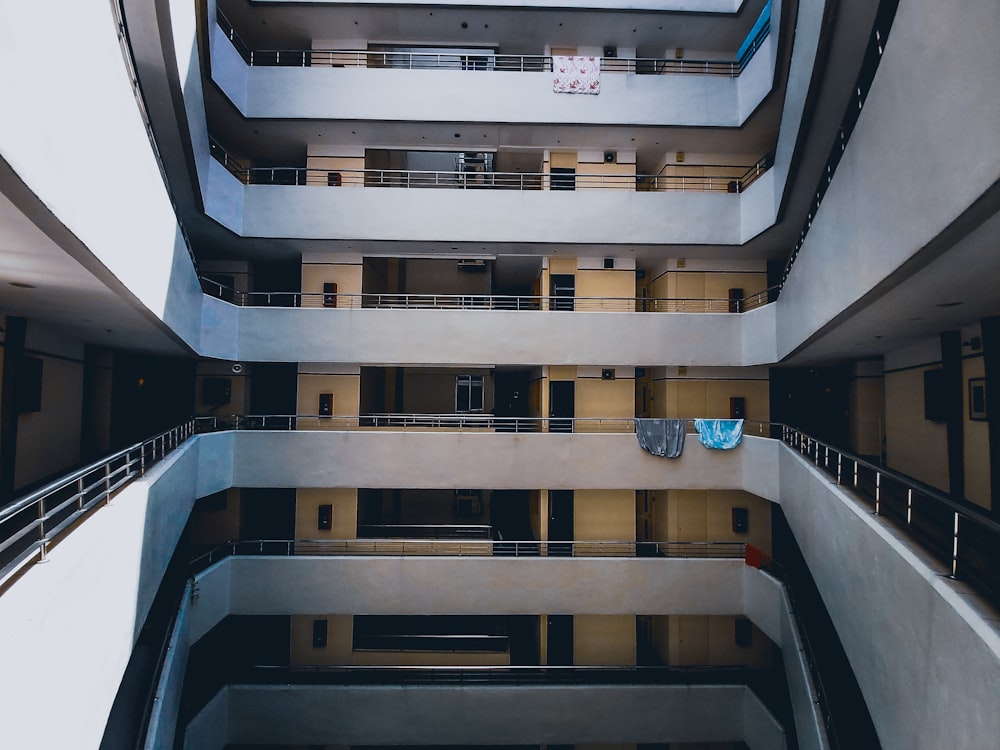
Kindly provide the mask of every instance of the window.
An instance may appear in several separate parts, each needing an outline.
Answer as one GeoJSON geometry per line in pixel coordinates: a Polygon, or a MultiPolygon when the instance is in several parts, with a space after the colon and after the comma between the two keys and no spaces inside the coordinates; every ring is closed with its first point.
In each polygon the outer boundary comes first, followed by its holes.
{"type": "Polygon", "coordinates": [[[480,375],[457,375],[456,380],[456,413],[482,412],[484,407],[484,377],[480,375]]]}

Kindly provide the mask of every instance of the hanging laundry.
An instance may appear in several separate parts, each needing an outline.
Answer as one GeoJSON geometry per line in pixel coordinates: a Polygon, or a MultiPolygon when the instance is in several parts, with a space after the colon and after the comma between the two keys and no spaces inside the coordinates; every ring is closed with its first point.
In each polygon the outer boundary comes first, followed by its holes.
{"type": "Polygon", "coordinates": [[[705,446],[711,448],[725,450],[737,447],[741,443],[744,419],[695,419],[695,428],[698,433],[700,442],[705,446]]]}
{"type": "Polygon", "coordinates": [[[670,458],[676,458],[680,456],[684,446],[686,427],[686,420],[680,419],[653,419],[641,418],[635,420],[637,438],[641,448],[652,455],[670,458]]]}
{"type": "Polygon", "coordinates": [[[558,93],[585,94],[599,94],[601,82],[600,76],[601,66],[601,58],[590,56],[552,56],[553,74],[553,92],[558,93]]]}

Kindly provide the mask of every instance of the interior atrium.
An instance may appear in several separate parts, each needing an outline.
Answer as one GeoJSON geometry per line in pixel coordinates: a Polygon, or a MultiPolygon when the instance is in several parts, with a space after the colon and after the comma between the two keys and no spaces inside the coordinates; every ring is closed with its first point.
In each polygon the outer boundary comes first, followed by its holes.
{"type": "Polygon", "coordinates": [[[109,0],[93,3],[0,1],[0,584],[0,747],[45,749],[284,750],[469,747],[552,750],[983,750],[1000,746],[1000,404],[1000,232],[1000,3],[923,0],[109,0]]]}

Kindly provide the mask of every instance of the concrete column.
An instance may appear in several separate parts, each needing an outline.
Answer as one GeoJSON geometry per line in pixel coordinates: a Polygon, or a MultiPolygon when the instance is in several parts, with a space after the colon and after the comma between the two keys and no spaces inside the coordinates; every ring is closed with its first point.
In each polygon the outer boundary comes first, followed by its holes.
{"type": "Polygon", "coordinates": [[[982,318],[981,327],[983,342],[986,394],[986,409],[989,438],[989,456],[991,503],[991,511],[995,517],[1000,517],[1000,317],[982,318]]]}
{"type": "Polygon", "coordinates": [[[5,325],[4,353],[0,389],[0,503],[5,503],[13,499],[14,491],[19,410],[18,405],[18,386],[23,367],[27,319],[15,316],[7,316],[5,325]]]}
{"type": "Polygon", "coordinates": [[[963,386],[962,367],[961,336],[960,331],[945,331],[940,334],[943,376],[944,403],[947,429],[949,492],[954,498],[965,499],[964,467],[964,424],[962,390],[963,386]]]}

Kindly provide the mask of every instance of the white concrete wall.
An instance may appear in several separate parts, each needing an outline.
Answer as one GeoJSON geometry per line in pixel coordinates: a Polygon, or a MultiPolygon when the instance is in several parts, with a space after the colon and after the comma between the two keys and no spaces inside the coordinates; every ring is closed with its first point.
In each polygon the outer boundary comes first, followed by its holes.
{"type": "Polygon", "coordinates": [[[749,489],[771,500],[774,489],[774,445],[769,439],[746,436],[737,450],[721,451],[705,448],[689,434],[683,454],[679,459],[656,458],[639,448],[635,434],[527,434],[429,431],[409,432],[364,430],[343,432],[311,431],[283,432],[253,431],[200,436],[201,441],[234,440],[232,483],[240,487],[363,487],[406,488],[479,487],[497,489],[660,489],[749,489]]]}
{"type": "MultiPolygon", "coordinates": [[[[226,689],[230,743],[316,744],[445,744],[471,746],[481,744],[484,737],[497,744],[537,744],[540,737],[551,743],[579,744],[677,742],[729,742],[747,739],[752,750],[779,750],[785,747],[783,731],[745,686],[572,686],[475,686],[377,686],[355,687],[323,686],[237,686],[226,689]]],[[[188,747],[204,747],[190,731],[188,747]]]]}
{"type": "Polygon", "coordinates": [[[198,599],[190,607],[192,642],[201,637],[227,615],[272,615],[320,612],[331,614],[540,614],[673,614],[728,615],[744,613],[744,565],[743,559],[434,557],[399,556],[285,557],[229,557],[195,577],[198,599]]]}
{"type": "Polygon", "coordinates": [[[576,312],[473,310],[402,310],[238,307],[206,299],[202,339],[203,351],[219,357],[252,361],[292,361],[358,363],[459,365],[463,364],[584,365],[596,364],[734,366],[768,363],[774,350],[774,314],[760,309],[743,314],[576,312]],[[238,340],[233,325],[238,317],[238,340]]]}
{"type": "Polygon", "coordinates": [[[192,440],[119,493],[109,505],[99,509],[50,551],[47,562],[30,567],[0,598],[0,619],[3,635],[0,639],[0,663],[3,667],[0,707],[4,747],[66,748],[97,748],[135,640],[199,491],[214,486],[216,478],[200,476],[202,467],[224,457],[192,440]]]}
{"type": "Polygon", "coordinates": [[[9,73],[0,78],[0,98],[8,115],[0,119],[0,153],[27,185],[107,270],[106,278],[120,280],[141,303],[191,346],[196,344],[200,328],[201,291],[180,232],[126,73],[109,4],[70,3],[60,9],[59,23],[53,23],[51,7],[43,3],[4,3],[0,8],[0,67],[9,73]],[[38,54],[37,35],[25,33],[25,29],[45,29],[45,45],[58,53],[38,54]]]}
{"type": "MultiPolygon", "coordinates": [[[[742,244],[740,195],[714,192],[640,192],[617,190],[547,191],[398,189],[390,188],[345,189],[322,186],[243,185],[243,236],[282,238],[374,240],[440,242],[443,227],[450,242],[511,242],[629,244],[742,244]]],[[[221,223],[227,217],[211,215],[221,223]]]]}
{"type": "Polygon", "coordinates": [[[985,619],[973,596],[946,578],[942,566],[928,562],[927,556],[847,494],[792,449],[780,445],[779,468],[782,507],[840,637],[866,701],[884,750],[937,750],[944,747],[974,750],[994,746],[1000,734],[1000,714],[994,710],[992,698],[1000,681],[1000,640],[995,619],[985,619]]]}
{"type": "Polygon", "coordinates": [[[901,1],[879,68],[856,127],[779,300],[778,351],[782,357],[861,298],[917,254],[1000,178],[1000,97],[996,96],[994,78],[1000,67],[1000,45],[996,45],[996,31],[1000,26],[1000,4],[987,0],[964,3],[958,13],[953,5],[929,0],[901,1]]]}
{"type": "Polygon", "coordinates": [[[211,47],[213,80],[245,118],[331,119],[448,122],[527,122],[563,124],[740,127],[771,90],[774,78],[777,25],[741,76],[603,74],[600,95],[580,96],[553,93],[551,72],[475,71],[371,69],[363,67],[249,67],[234,51],[226,35],[213,23],[211,47]]]}

